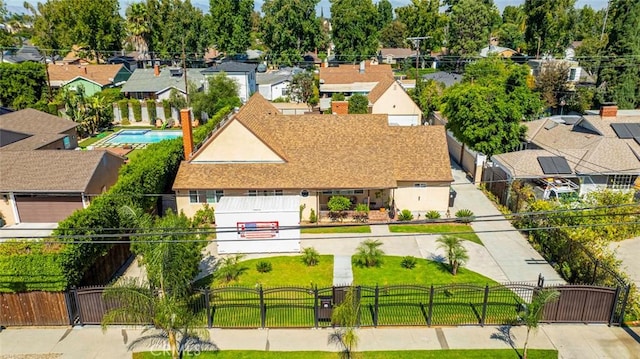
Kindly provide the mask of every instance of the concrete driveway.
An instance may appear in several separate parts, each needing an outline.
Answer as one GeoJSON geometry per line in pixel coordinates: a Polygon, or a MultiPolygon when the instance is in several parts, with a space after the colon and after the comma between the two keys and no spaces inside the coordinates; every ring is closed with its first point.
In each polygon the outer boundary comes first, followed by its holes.
{"type": "Polygon", "coordinates": [[[610,246],[616,253],[616,257],[622,261],[622,268],[629,276],[631,280],[635,282],[636,286],[640,287],[640,237],[636,237],[619,242],[611,243],[610,246]]]}

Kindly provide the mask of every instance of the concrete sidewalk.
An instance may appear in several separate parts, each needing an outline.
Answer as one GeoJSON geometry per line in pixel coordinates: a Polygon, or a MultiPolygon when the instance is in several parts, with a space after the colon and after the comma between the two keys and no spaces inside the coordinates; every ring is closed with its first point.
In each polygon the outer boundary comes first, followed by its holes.
{"type": "MultiPolygon", "coordinates": [[[[26,354],[50,354],[46,358],[87,359],[131,358],[131,354],[126,346],[141,335],[141,328],[111,327],[104,332],[98,327],[86,326],[71,328],[39,329],[5,329],[0,334],[0,358],[45,358],[38,356],[26,356],[26,354]]],[[[371,328],[359,329],[359,351],[390,350],[480,349],[501,349],[522,348],[526,332],[526,327],[471,326],[434,328],[418,327],[384,328],[371,328]]],[[[560,358],[566,359],[613,358],[619,359],[636,358],[640,355],[640,328],[621,328],[602,325],[542,325],[530,338],[530,347],[540,349],[558,349],[560,358]]],[[[328,344],[327,338],[333,329],[209,329],[211,341],[221,350],[310,351],[338,351],[337,347],[328,344]]],[[[136,351],[161,350],[161,348],[140,347],[136,351]]]]}

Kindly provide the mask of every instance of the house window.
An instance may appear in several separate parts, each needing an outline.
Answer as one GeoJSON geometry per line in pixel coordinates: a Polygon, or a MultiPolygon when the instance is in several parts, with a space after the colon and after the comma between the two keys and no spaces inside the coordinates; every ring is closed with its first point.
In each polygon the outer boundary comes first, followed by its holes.
{"type": "Polygon", "coordinates": [[[349,195],[360,194],[364,194],[364,190],[360,189],[356,190],[324,190],[321,194],[328,195],[349,195]]]}
{"type": "Polygon", "coordinates": [[[190,203],[219,203],[220,199],[225,193],[221,190],[189,190],[190,203]]]}
{"type": "Polygon", "coordinates": [[[577,73],[577,69],[575,68],[571,68],[570,70],[569,77],[568,81],[577,81],[576,76],[577,73]]]}
{"type": "Polygon", "coordinates": [[[248,196],[282,196],[283,194],[283,190],[249,190],[247,193],[248,196]]]}
{"type": "Polygon", "coordinates": [[[421,188],[426,188],[427,186],[427,184],[425,183],[414,183],[414,187],[421,188]]]}
{"type": "Polygon", "coordinates": [[[636,175],[610,175],[609,178],[607,187],[611,189],[629,189],[633,186],[635,181],[637,177],[636,175]]]}

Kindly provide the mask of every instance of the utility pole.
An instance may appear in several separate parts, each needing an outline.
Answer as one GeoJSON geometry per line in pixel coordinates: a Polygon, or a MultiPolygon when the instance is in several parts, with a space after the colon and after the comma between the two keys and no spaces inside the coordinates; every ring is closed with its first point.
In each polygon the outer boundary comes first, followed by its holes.
{"type": "Polygon", "coordinates": [[[187,106],[189,106],[189,98],[187,72],[186,60],[185,45],[184,38],[182,38],[182,54],[183,66],[183,70],[185,85],[185,94],[187,106]]]}
{"type": "Polygon", "coordinates": [[[605,12],[605,16],[603,22],[602,30],[601,32],[600,41],[604,40],[603,39],[606,26],[607,19],[608,17],[608,13],[609,9],[610,1],[607,1],[607,6],[605,12]]]}
{"type": "Polygon", "coordinates": [[[421,37],[408,37],[407,40],[411,41],[416,48],[416,92],[417,94],[419,90],[418,81],[419,73],[418,68],[419,64],[420,52],[420,41],[428,39],[432,37],[430,36],[423,36],[421,37]]]}
{"type": "Polygon", "coordinates": [[[47,54],[46,49],[43,49],[44,61],[45,70],[46,74],[47,85],[48,93],[48,100],[50,104],[52,101],[52,94],[50,78],[48,68],[47,58],[47,54]]]}

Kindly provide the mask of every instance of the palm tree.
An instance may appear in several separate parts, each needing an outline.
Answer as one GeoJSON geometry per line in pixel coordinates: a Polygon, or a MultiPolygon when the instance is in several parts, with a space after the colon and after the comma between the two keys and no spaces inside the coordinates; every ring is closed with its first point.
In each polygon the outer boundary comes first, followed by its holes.
{"type": "Polygon", "coordinates": [[[383,250],[379,248],[383,243],[378,240],[369,239],[360,243],[358,247],[357,246],[357,251],[353,258],[353,262],[357,265],[361,267],[379,267],[382,263],[382,256],[385,254],[383,250]]]}
{"type": "Polygon", "coordinates": [[[248,268],[240,263],[244,255],[240,254],[236,254],[222,259],[222,262],[219,269],[217,270],[216,275],[221,278],[226,282],[237,281],[240,276],[246,272],[248,268]]]}
{"type": "Polygon", "coordinates": [[[463,265],[469,258],[468,253],[466,249],[462,244],[462,239],[451,235],[445,235],[439,237],[436,241],[439,243],[438,247],[445,250],[447,258],[451,271],[454,276],[456,275],[459,267],[463,265]]]}
{"type": "Polygon", "coordinates": [[[558,299],[560,295],[560,292],[553,290],[542,290],[534,294],[531,304],[525,306],[519,313],[521,321],[526,325],[527,329],[523,352],[523,359],[527,358],[528,343],[529,337],[531,331],[537,329],[539,322],[542,318],[545,305],[558,299]]]}
{"type": "Polygon", "coordinates": [[[144,324],[151,323],[154,327],[145,329],[142,336],[129,343],[128,349],[133,350],[139,346],[168,344],[173,359],[181,358],[185,351],[217,350],[217,346],[209,340],[209,333],[205,328],[196,328],[196,318],[188,300],[178,295],[158,290],[152,290],[148,283],[143,282],[136,278],[123,278],[123,279],[106,288],[103,296],[106,301],[112,301],[120,305],[110,310],[103,317],[101,325],[104,331],[110,323],[131,323],[144,324]]]}
{"type": "Polygon", "coordinates": [[[329,335],[329,344],[335,344],[341,346],[342,349],[339,353],[340,358],[345,359],[349,359],[353,357],[353,353],[359,341],[356,331],[358,316],[360,309],[360,305],[359,301],[354,294],[354,288],[350,287],[345,296],[344,301],[333,309],[332,318],[333,322],[341,327],[329,335]]]}
{"type": "Polygon", "coordinates": [[[135,48],[138,53],[138,60],[146,60],[148,52],[148,43],[147,39],[151,31],[151,29],[148,18],[148,13],[146,5],[143,3],[132,3],[126,10],[126,28],[128,35],[127,41],[135,48]]]}

